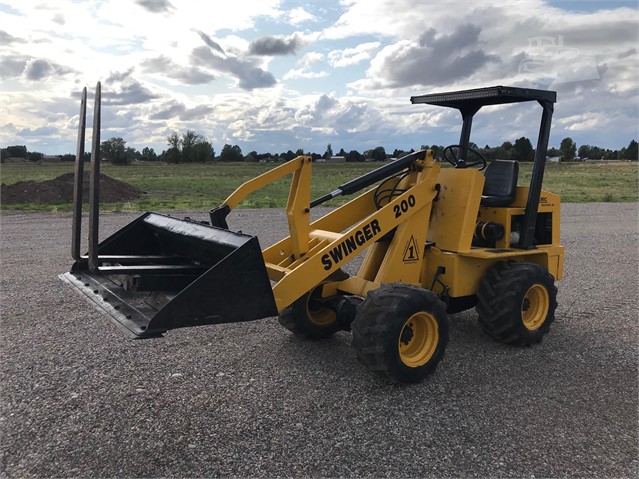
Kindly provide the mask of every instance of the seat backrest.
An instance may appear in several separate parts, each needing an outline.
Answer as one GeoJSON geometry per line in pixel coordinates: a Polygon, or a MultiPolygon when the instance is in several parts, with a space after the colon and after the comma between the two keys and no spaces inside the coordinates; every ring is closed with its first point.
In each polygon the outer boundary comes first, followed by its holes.
{"type": "Polygon", "coordinates": [[[485,179],[481,204],[485,206],[506,206],[514,201],[517,187],[519,165],[517,161],[509,160],[493,160],[487,167],[484,173],[485,179]]]}

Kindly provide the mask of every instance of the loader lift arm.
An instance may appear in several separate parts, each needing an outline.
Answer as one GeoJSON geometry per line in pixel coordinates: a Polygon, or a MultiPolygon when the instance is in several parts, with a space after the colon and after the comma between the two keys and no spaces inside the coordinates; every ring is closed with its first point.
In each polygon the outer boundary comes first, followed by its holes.
{"type": "MultiPolygon", "coordinates": [[[[407,155],[339,186],[336,190],[310,202],[310,172],[312,163],[310,157],[300,156],[241,185],[227,199],[222,206],[210,211],[211,222],[214,226],[228,228],[226,217],[247,195],[288,174],[294,174],[286,208],[289,231],[289,236],[263,251],[263,255],[270,279],[277,282],[273,289],[275,301],[280,311],[340,268],[342,262],[335,260],[334,255],[343,255],[344,263],[349,254],[362,252],[386,233],[390,232],[414,213],[429,206],[437,192],[432,156],[432,152],[418,151],[407,155]],[[376,205],[375,190],[371,190],[354,199],[311,224],[310,219],[310,209],[337,196],[355,193],[379,181],[392,177],[405,170],[409,170],[415,165],[420,165],[419,170],[425,172],[423,176],[415,171],[411,191],[389,198],[386,205],[376,205]],[[410,201],[410,211],[401,216],[391,212],[400,205],[406,205],[410,201]]],[[[368,290],[379,285],[372,280],[364,283],[353,278],[351,282],[351,293],[363,295],[368,290]]],[[[427,230],[427,214],[421,229],[427,230]]],[[[418,282],[416,276],[411,282],[418,282]]]]}
{"type": "MultiPolygon", "coordinates": [[[[226,199],[222,205],[210,210],[211,225],[220,227],[227,228],[226,217],[246,196],[287,175],[299,171],[302,167],[301,162],[309,163],[309,157],[300,156],[261,175],[246,182],[239,187],[226,199]]],[[[424,159],[426,151],[421,150],[407,155],[339,186],[333,191],[314,200],[310,201],[309,207],[312,208],[320,205],[338,196],[353,194],[377,182],[390,177],[407,168],[416,161],[424,159]]],[[[300,181],[294,178],[292,188],[297,187],[300,181]]]]}

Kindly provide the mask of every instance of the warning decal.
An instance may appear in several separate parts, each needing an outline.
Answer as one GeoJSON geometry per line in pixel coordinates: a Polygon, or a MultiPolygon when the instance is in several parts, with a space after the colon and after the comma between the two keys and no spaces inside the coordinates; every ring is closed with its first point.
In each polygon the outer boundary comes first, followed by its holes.
{"type": "Polygon", "coordinates": [[[416,241],[412,235],[411,236],[405,247],[403,255],[403,263],[411,263],[415,262],[419,260],[419,252],[416,241]]]}

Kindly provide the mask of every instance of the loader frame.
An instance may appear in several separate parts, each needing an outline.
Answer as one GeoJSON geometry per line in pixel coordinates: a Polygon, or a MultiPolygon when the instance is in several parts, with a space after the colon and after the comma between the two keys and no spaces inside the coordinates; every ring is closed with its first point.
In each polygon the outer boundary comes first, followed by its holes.
{"type": "Polygon", "coordinates": [[[71,271],[61,276],[135,338],[154,337],[174,328],[254,320],[278,315],[280,323],[293,332],[317,340],[340,330],[354,330],[354,346],[362,363],[398,382],[416,382],[432,372],[443,356],[448,338],[448,314],[477,306],[481,325],[495,338],[511,344],[530,345],[541,340],[554,318],[556,295],[555,281],[563,277],[564,248],[560,243],[560,197],[542,189],[542,184],[555,92],[501,86],[411,97],[411,102],[455,108],[462,113],[462,129],[454,169],[436,162],[430,149],[412,153],[343,184],[319,198],[311,199],[312,157],[300,156],[240,185],[223,203],[209,212],[209,223],[147,212],[106,239],[99,241],[100,113],[101,88],[98,83],[95,100],[90,182],[88,254],[81,254],[83,161],[86,121],[86,88],[82,95],[75,171],[71,271]],[[505,202],[483,202],[487,177],[467,162],[473,117],[483,106],[536,101],[543,109],[530,186],[518,186],[516,174],[508,177],[511,186],[505,202]],[[230,229],[226,218],[248,195],[288,175],[293,175],[285,211],[289,235],[263,250],[256,237],[230,229]],[[311,209],[339,196],[362,192],[316,220],[311,220],[311,209]],[[366,253],[356,274],[349,275],[342,268],[361,253],[366,253]]]}

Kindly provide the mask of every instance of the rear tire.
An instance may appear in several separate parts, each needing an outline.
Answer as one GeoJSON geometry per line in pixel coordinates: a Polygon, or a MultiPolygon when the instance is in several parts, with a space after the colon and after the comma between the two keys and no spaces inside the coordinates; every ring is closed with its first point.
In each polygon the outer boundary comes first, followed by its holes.
{"type": "Polygon", "coordinates": [[[449,336],[449,325],[445,304],[432,292],[415,286],[398,283],[383,284],[376,290],[369,292],[367,299],[359,306],[357,315],[351,326],[353,333],[353,346],[360,361],[370,369],[385,376],[395,383],[417,383],[433,372],[444,355],[449,336]]]}
{"type": "Polygon", "coordinates": [[[541,342],[555,318],[557,288],[554,284],[554,278],[547,270],[537,264],[522,262],[509,261],[498,263],[488,270],[477,293],[478,303],[476,310],[479,316],[479,323],[488,334],[499,341],[508,344],[527,346],[541,342]]]}

